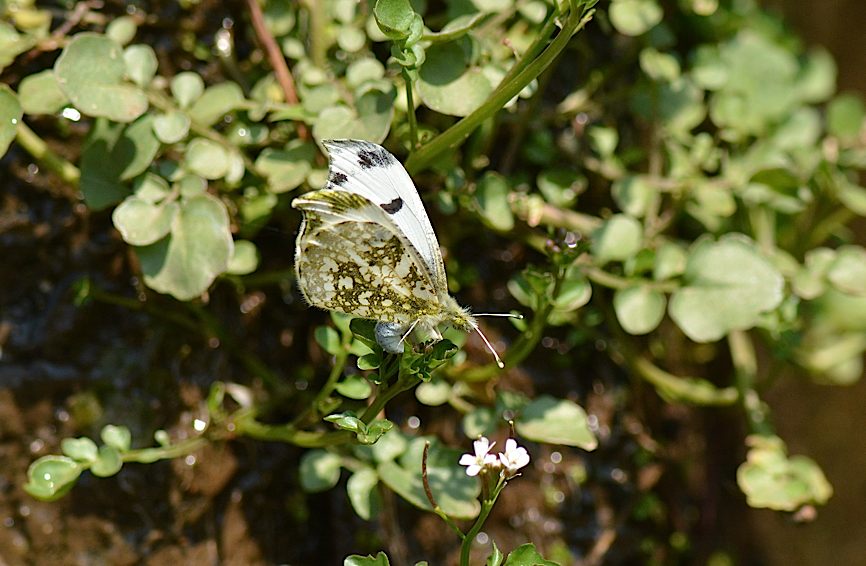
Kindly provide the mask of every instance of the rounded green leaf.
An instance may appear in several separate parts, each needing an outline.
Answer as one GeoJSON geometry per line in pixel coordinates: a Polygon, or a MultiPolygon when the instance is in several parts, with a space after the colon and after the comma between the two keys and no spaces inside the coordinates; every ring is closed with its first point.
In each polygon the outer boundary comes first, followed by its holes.
{"type": "Polygon", "coordinates": [[[197,98],[189,110],[189,115],[193,122],[205,126],[211,126],[221,119],[230,112],[242,106],[245,100],[242,89],[236,84],[231,82],[225,82],[208,88],[197,98]]]}
{"type": "Polygon", "coordinates": [[[109,445],[104,445],[99,448],[98,457],[92,464],[90,470],[95,476],[102,477],[109,477],[119,472],[122,467],[123,462],[120,453],[116,447],[109,445]]]}
{"type": "Polygon", "coordinates": [[[783,299],[784,279],[772,263],[760,255],[752,242],[743,236],[734,234],[725,236],[716,243],[708,239],[700,240],[691,251],[684,276],[685,285],[674,293],[670,302],[670,315],[687,336],[696,342],[708,342],[720,339],[730,331],[748,329],[756,324],[761,314],[777,307],[783,299]]]}
{"type": "Polygon", "coordinates": [[[131,432],[127,427],[108,424],[102,428],[100,435],[102,441],[107,445],[115,448],[120,451],[128,451],[131,446],[131,432]]]}
{"type": "MultiPolygon", "coordinates": [[[[465,468],[457,464],[461,453],[443,446],[435,440],[430,443],[427,466],[429,485],[434,497],[443,511],[453,519],[468,519],[477,516],[480,506],[477,498],[480,488],[477,478],[468,476],[465,472],[465,468]]],[[[430,510],[430,504],[426,496],[421,476],[421,465],[425,438],[417,438],[412,440],[408,449],[401,457],[399,463],[388,461],[380,463],[377,470],[380,480],[386,485],[411,504],[421,509],[430,510]]]]}
{"type": "Polygon", "coordinates": [[[124,82],[127,70],[122,49],[116,42],[102,35],[91,33],[83,33],[75,36],[64,49],[54,68],[60,88],[69,98],[78,110],[87,115],[98,117],[105,117],[118,122],[132,122],[148,109],[148,99],[144,92],[137,86],[124,82]]]}
{"type": "Polygon", "coordinates": [[[142,246],[152,244],[164,237],[170,232],[173,220],[179,210],[179,206],[175,201],[162,204],[152,204],[136,196],[131,196],[124,200],[114,211],[112,215],[113,222],[124,240],[131,245],[142,246]]]}
{"type": "Polygon", "coordinates": [[[426,60],[420,69],[417,84],[418,94],[426,106],[440,113],[455,116],[466,116],[483,104],[494,89],[490,80],[480,68],[470,64],[466,52],[457,41],[432,45],[426,52],[426,60]]]}
{"type": "Polygon", "coordinates": [[[609,217],[593,234],[592,245],[593,255],[598,263],[602,264],[612,261],[622,261],[630,258],[640,250],[643,237],[641,224],[635,219],[622,213],[609,217]]]}
{"type": "Polygon", "coordinates": [[[63,496],[73,487],[83,468],[80,464],[68,457],[50,455],[41,457],[31,464],[27,471],[28,481],[24,488],[31,496],[44,501],[53,501],[63,496]]]}
{"type": "Polygon", "coordinates": [[[247,240],[236,240],[234,244],[234,252],[229,261],[226,272],[235,275],[245,275],[253,272],[257,269],[259,260],[258,251],[254,243],[247,240]]]}
{"type": "Polygon", "coordinates": [[[256,169],[268,179],[268,188],[275,193],[283,193],[297,188],[306,178],[312,168],[312,162],[315,157],[315,148],[310,144],[294,144],[283,150],[267,148],[260,153],[255,163],[256,169]]]}
{"type": "Polygon", "coordinates": [[[194,138],[187,147],[185,162],[186,168],[193,173],[205,179],[214,180],[224,177],[227,172],[228,164],[229,163],[227,150],[220,144],[211,140],[203,138],[194,138]]]}
{"type": "Polygon", "coordinates": [[[747,502],[751,507],[772,509],[782,511],[793,511],[805,505],[826,503],[833,494],[833,489],[820,468],[813,460],[804,456],[788,456],[783,442],[776,436],[751,436],[746,440],[751,447],[747,455],[747,460],[737,469],[737,482],[740,488],[747,497],[747,502]]]}
{"type": "Polygon", "coordinates": [[[483,218],[494,228],[501,231],[510,231],[514,226],[514,217],[509,203],[510,187],[505,177],[494,172],[487,172],[478,183],[476,194],[476,199],[483,218]]]}
{"type": "Polygon", "coordinates": [[[347,376],[338,383],[335,389],[339,394],[352,399],[366,399],[372,394],[372,387],[368,381],[359,375],[347,376]]]}
{"type": "Polygon", "coordinates": [[[84,437],[78,438],[66,438],[61,441],[61,449],[64,455],[79,462],[93,462],[98,456],[98,447],[90,438],[84,437]]]}
{"type": "Polygon", "coordinates": [[[185,138],[189,132],[191,122],[189,118],[185,113],[177,111],[170,111],[170,112],[156,116],[153,121],[153,126],[154,132],[161,142],[168,144],[177,143],[185,138]]]}
{"type": "Polygon", "coordinates": [[[657,196],[657,191],[643,176],[628,176],[617,180],[613,183],[612,190],[612,196],[621,210],[627,214],[634,217],[643,217],[646,213],[649,207],[657,196]]]}
{"type": "Polygon", "coordinates": [[[376,0],[373,11],[376,22],[382,32],[390,39],[402,39],[408,36],[415,14],[409,0],[376,0]]]}
{"type": "Polygon", "coordinates": [[[418,401],[425,405],[432,406],[439,406],[445,404],[451,398],[452,388],[448,382],[442,379],[438,379],[434,377],[431,381],[422,383],[417,386],[415,390],[415,394],[418,401]]]}
{"type": "Polygon", "coordinates": [[[839,290],[853,295],[866,296],[866,250],[857,246],[845,246],[839,249],[835,259],[827,271],[827,279],[839,290]]]}
{"type": "Polygon", "coordinates": [[[49,69],[26,77],[19,84],[19,94],[22,108],[24,113],[32,115],[49,114],[54,114],[60,111],[69,101],[67,97],[60,88],[53,70],[49,69]]]}
{"type": "Polygon", "coordinates": [[[594,450],[597,446],[598,442],[588,425],[586,412],[578,405],[572,401],[559,399],[545,395],[541,395],[523,408],[515,422],[515,429],[519,435],[533,441],[579,447],[588,450],[594,450]]]}
{"type": "Polygon", "coordinates": [[[685,248],[681,245],[670,241],[666,241],[660,245],[655,254],[653,270],[653,278],[656,280],[666,280],[681,275],[685,270],[688,256],[685,248]]]}
{"type": "Polygon", "coordinates": [[[312,493],[325,491],[334,487],[339,482],[341,462],[340,456],[322,449],[315,449],[307,452],[302,456],[300,463],[300,475],[301,485],[304,491],[312,493]]]}
{"type": "Polygon", "coordinates": [[[390,129],[391,122],[393,118],[395,94],[376,91],[369,91],[358,99],[354,110],[344,106],[335,106],[324,109],[319,115],[313,127],[314,137],[318,140],[346,138],[361,139],[378,143],[384,140],[390,129]]]}
{"type": "Polygon", "coordinates": [[[142,44],[137,44],[127,47],[123,54],[127,70],[127,75],[138,85],[145,88],[151,81],[155,75],[158,65],[156,54],[150,46],[142,44]]]}
{"type": "Polygon", "coordinates": [[[350,555],[344,559],[343,566],[391,566],[387,556],[384,552],[380,551],[375,557],[371,555],[364,556],[358,555],[350,555]]]}
{"type": "Polygon", "coordinates": [[[637,36],[646,32],[661,22],[663,15],[662,7],[654,0],[614,0],[609,9],[609,15],[611,22],[618,32],[630,36],[637,36]]]}
{"type": "Polygon", "coordinates": [[[228,214],[224,204],[216,198],[206,193],[188,198],[181,203],[180,211],[175,216],[170,235],[154,244],[136,249],[146,284],[157,291],[169,294],[180,300],[189,300],[199,296],[208,288],[215,278],[226,270],[233,248],[228,214]]]}
{"type": "Polygon", "coordinates": [[[134,38],[137,31],[137,25],[134,18],[130,16],[122,16],[112,20],[106,28],[105,35],[120,45],[126,45],[134,38]]]}
{"type": "Polygon", "coordinates": [[[15,93],[7,86],[0,84],[0,156],[4,155],[12,141],[15,138],[18,124],[23,116],[22,108],[15,93]]]}
{"type": "Polygon", "coordinates": [[[857,137],[861,131],[866,117],[866,109],[860,96],[852,94],[841,94],[834,99],[828,106],[827,111],[827,129],[831,134],[844,139],[853,139],[857,137]]]}
{"type": "Polygon", "coordinates": [[[382,505],[381,496],[376,489],[379,481],[378,475],[374,469],[370,468],[364,468],[351,475],[347,482],[347,493],[351,504],[356,514],[363,519],[368,521],[375,517],[382,505]]]}
{"type": "Polygon", "coordinates": [[[197,73],[191,72],[182,72],[175,76],[171,82],[170,87],[173,97],[181,108],[186,108],[195,101],[203,94],[205,87],[203,79],[197,73]]]}
{"type": "Polygon", "coordinates": [[[663,294],[645,285],[616,290],[613,301],[616,316],[620,324],[625,331],[633,335],[641,335],[646,334],[654,330],[664,317],[666,302],[663,294]]]}

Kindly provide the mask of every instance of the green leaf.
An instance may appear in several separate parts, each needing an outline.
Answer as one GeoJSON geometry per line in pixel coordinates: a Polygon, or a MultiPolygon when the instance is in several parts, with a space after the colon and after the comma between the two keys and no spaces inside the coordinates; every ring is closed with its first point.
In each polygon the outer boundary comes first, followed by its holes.
{"type": "Polygon", "coordinates": [[[737,469],[737,483],[746,496],[749,506],[757,508],[767,508],[782,511],[793,511],[805,505],[824,505],[833,494],[833,489],[820,468],[813,460],[804,456],[788,456],[784,442],[776,436],[758,436],[754,435],[747,438],[747,443],[750,447],[746,461],[737,469]]]}
{"type": "Polygon", "coordinates": [[[827,129],[831,134],[847,140],[854,140],[862,130],[866,111],[861,97],[854,94],[841,94],[832,100],[827,109],[827,129]]]}
{"type": "Polygon", "coordinates": [[[105,444],[114,448],[120,451],[129,451],[131,444],[131,434],[128,428],[124,426],[118,426],[109,424],[102,428],[100,435],[105,444]]]}
{"type": "Polygon", "coordinates": [[[482,216],[494,229],[505,232],[514,228],[514,217],[509,202],[510,188],[506,178],[494,172],[487,172],[478,183],[476,197],[482,216]]]}
{"type": "Polygon", "coordinates": [[[649,207],[657,196],[657,192],[643,176],[628,176],[614,181],[611,191],[614,199],[621,210],[625,213],[633,217],[643,217],[646,213],[649,207]]]}
{"type": "Polygon", "coordinates": [[[376,419],[369,424],[366,431],[359,432],[355,435],[360,443],[366,445],[371,445],[375,444],[388,432],[393,429],[394,425],[393,422],[386,419],[376,419]]]}
{"type": "Polygon", "coordinates": [[[381,496],[376,488],[379,481],[378,475],[374,469],[365,467],[357,471],[351,475],[347,482],[347,493],[351,504],[356,514],[363,519],[368,521],[377,516],[382,506],[381,496]]]}
{"type": "Polygon", "coordinates": [[[692,247],[684,276],[685,286],[675,292],[670,300],[670,315],[687,336],[697,342],[711,342],[719,339],[732,330],[743,330],[753,327],[758,321],[761,314],[777,307],[782,302],[784,280],[773,264],[759,254],[752,241],[739,234],[728,234],[716,242],[709,239],[701,239],[692,247]]]}
{"type": "Polygon", "coordinates": [[[105,120],[98,120],[91,130],[84,148],[81,160],[81,177],[80,186],[86,203],[91,209],[99,210],[123,200],[130,193],[129,188],[123,183],[142,173],[150,166],[160,147],[160,143],[153,132],[152,124],[153,118],[149,113],[129,125],[113,124],[105,120]]]}
{"type": "Polygon", "coordinates": [[[205,88],[203,79],[197,73],[191,72],[181,72],[172,79],[170,86],[171,91],[174,98],[180,107],[184,109],[188,107],[202,96],[205,88]]]}
{"type": "Polygon", "coordinates": [[[836,258],[827,270],[827,279],[838,289],[843,292],[859,296],[866,296],[866,250],[857,246],[843,246],[837,250],[836,258]]]}
{"type": "Polygon", "coordinates": [[[63,496],[73,487],[83,468],[80,464],[68,457],[51,455],[41,457],[31,464],[28,469],[28,482],[24,486],[25,491],[32,496],[43,501],[53,501],[63,496]]]}
{"type": "Polygon", "coordinates": [[[542,555],[538,552],[534,545],[530,543],[526,543],[509,553],[505,561],[503,566],[560,566],[555,562],[544,559],[542,555]]]}
{"type": "MultiPolygon", "coordinates": [[[[202,95],[197,97],[189,110],[189,116],[194,123],[204,126],[212,126],[227,114],[238,108],[242,107],[245,101],[243,92],[239,86],[232,82],[224,82],[206,89],[202,95]]],[[[184,102],[195,94],[195,86],[191,86],[194,79],[189,78],[189,74],[184,74],[185,78],[184,83],[183,98],[184,102]]]]}
{"type": "Polygon", "coordinates": [[[373,90],[361,96],[356,102],[354,109],[344,106],[331,106],[321,111],[313,126],[313,136],[320,142],[327,139],[340,139],[344,138],[359,139],[380,143],[384,140],[389,132],[394,112],[394,102],[396,95],[393,91],[386,93],[373,90]]]}
{"type": "Polygon", "coordinates": [[[172,111],[156,116],[153,121],[153,128],[156,135],[161,142],[168,144],[176,143],[186,138],[190,128],[191,122],[189,118],[185,113],[176,111],[172,111]]]}
{"type": "MultiPolygon", "coordinates": [[[[481,509],[477,498],[480,488],[477,478],[466,476],[465,469],[457,464],[460,456],[460,452],[446,448],[434,439],[431,444],[428,456],[428,478],[431,491],[442,510],[453,519],[469,519],[475,517],[481,509]]],[[[430,510],[430,505],[425,494],[421,476],[421,465],[423,449],[426,438],[415,438],[410,443],[408,450],[401,455],[399,464],[391,461],[381,462],[378,467],[378,474],[382,482],[411,504],[421,509],[430,510]]]]}
{"type": "Polygon", "coordinates": [[[314,449],[305,453],[301,458],[299,471],[302,489],[309,493],[321,492],[333,488],[338,483],[340,476],[341,460],[338,455],[322,449],[314,449]]]}
{"type": "Polygon", "coordinates": [[[70,101],[60,88],[53,70],[49,69],[24,77],[19,86],[19,95],[23,112],[30,115],[53,114],[58,112],[70,101]]]}
{"type": "Polygon", "coordinates": [[[309,143],[292,143],[283,150],[267,148],[260,153],[255,163],[256,169],[262,173],[268,179],[268,188],[273,192],[278,194],[292,190],[301,185],[310,173],[316,153],[315,147],[309,143]]]}
{"type": "Polygon", "coordinates": [[[93,474],[98,477],[108,477],[114,475],[119,472],[122,467],[123,462],[120,453],[116,447],[107,444],[99,447],[98,458],[92,464],[90,469],[93,474]]]}
{"type": "Polygon", "coordinates": [[[338,383],[335,389],[340,394],[346,397],[359,400],[366,399],[372,394],[372,387],[368,381],[359,375],[346,376],[346,377],[338,383]]]}
{"type": "Polygon", "coordinates": [[[655,254],[653,272],[653,279],[661,281],[666,280],[680,275],[685,272],[688,256],[686,251],[682,245],[670,241],[666,241],[660,245],[655,254]]]}
{"type": "Polygon", "coordinates": [[[618,321],[625,331],[633,335],[642,335],[654,331],[664,317],[666,302],[665,296],[646,285],[641,285],[617,290],[614,295],[613,304],[618,321]]]}
{"type": "Polygon", "coordinates": [[[466,51],[461,45],[462,41],[436,44],[426,50],[426,59],[419,71],[419,78],[416,85],[418,93],[425,105],[438,112],[454,116],[466,116],[482,105],[493,91],[493,85],[482,69],[471,64],[466,51]]]}
{"type": "Polygon", "coordinates": [[[121,46],[107,37],[92,33],[82,33],[75,36],[66,46],[55,64],[54,68],[59,86],[79,111],[90,116],[105,117],[117,122],[131,122],[143,114],[148,108],[148,100],[146,94],[138,87],[123,81],[127,71],[121,46]]]}
{"type": "Polygon", "coordinates": [[[15,93],[6,85],[0,84],[0,156],[4,155],[11,143],[15,138],[19,121],[23,118],[23,113],[22,108],[15,93]]]}
{"type": "Polygon", "coordinates": [[[592,235],[592,251],[595,259],[600,265],[612,261],[622,261],[630,258],[640,250],[643,236],[641,223],[629,216],[621,214],[610,216],[592,235]]]}
{"type": "Polygon", "coordinates": [[[182,201],[179,213],[175,216],[170,235],[154,244],[136,249],[146,284],[157,291],[170,294],[180,300],[189,300],[202,294],[219,274],[225,271],[232,253],[233,245],[227,210],[222,202],[209,194],[201,194],[182,201]]]}
{"type": "Polygon", "coordinates": [[[488,557],[485,566],[501,566],[504,560],[504,556],[494,541],[492,544],[493,548],[490,555],[488,557]]]}
{"type": "Polygon", "coordinates": [[[663,13],[662,9],[655,0],[613,0],[609,10],[609,15],[611,22],[618,32],[630,36],[642,35],[662,21],[663,13]]]}
{"type": "Polygon", "coordinates": [[[439,406],[445,404],[451,397],[452,387],[448,382],[442,379],[438,379],[434,377],[431,381],[419,384],[415,389],[415,395],[419,402],[428,406],[439,406]]]}
{"type": "Polygon", "coordinates": [[[376,0],[373,12],[376,22],[380,30],[390,39],[402,39],[407,37],[410,32],[410,28],[415,17],[415,13],[409,1],[407,0],[376,0]]]}
{"type": "Polygon", "coordinates": [[[342,566],[390,566],[390,563],[386,554],[380,551],[374,558],[372,555],[363,556],[359,555],[353,555],[346,557],[342,566]]]}
{"type": "Polygon", "coordinates": [[[545,169],[537,176],[536,183],[540,192],[541,192],[547,202],[559,207],[567,208],[571,207],[579,194],[585,189],[587,183],[586,179],[577,173],[569,169],[559,168],[545,169]]]}
{"type": "Polygon", "coordinates": [[[246,275],[253,272],[257,269],[259,261],[259,256],[258,251],[254,243],[247,240],[235,240],[234,245],[233,253],[228,263],[226,272],[233,275],[246,275]]]}
{"type": "Polygon", "coordinates": [[[547,395],[541,395],[524,407],[515,421],[515,429],[520,436],[539,442],[579,447],[588,450],[594,450],[597,446],[598,442],[588,425],[586,412],[578,405],[570,401],[558,399],[547,395]]]}
{"type": "Polygon", "coordinates": [[[113,222],[124,240],[131,245],[142,246],[153,244],[165,236],[170,232],[173,221],[180,208],[176,202],[167,202],[159,205],[150,203],[136,196],[129,196],[113,211],[112,218],[113,222]]]}
{"type": "Polygon", "coordinates": [[[228,154],[226,148],[220,144],[211,140],[203,138],[194,138],[186,148],[185,163],[187,169],[193,173],[205,179],[214,180],[224,177],[228,170],[228,154]]]}
{"type": "Polygon", "coordinates": [[[128,76],[139,86],[144,88],[148,86],[156,73],[158,65],[156,54],[150,46],[142,44],[137,44],[127,47],[123,54],[128,76]]]}
{"type": "Polygon", "coordinates": [[[135,36],[137,32],[137,25],[134,18],[130,16],[121,16],[110,21],[105,30],[105,35],[120,45],[127,45],[135,36]]]}
{"type": "Polygon", "coordinates": [[[315,339],[322,349],[332,355],[336,355],[342,348],[342,343],[339,333],[333,328],[326,326],[320,326],[315,329],[314,334],[315,339]]]}
{"type": "Polygon", "coordinates": [[[61,442],[61,449],[64,455],[79,462],[89,463],[95,461],[98,456],[98,446],[89,438],[83,436],[78,438],[64,438],[61,442]]]}
{"type": "Polygon", "coordinates": [[[344,412],[346,413],[335,414],[326,416],[323,420],[333,423],[339,429],[355,433],[364,433],[367,429],[366,424],[350,412],[344,412]]]}

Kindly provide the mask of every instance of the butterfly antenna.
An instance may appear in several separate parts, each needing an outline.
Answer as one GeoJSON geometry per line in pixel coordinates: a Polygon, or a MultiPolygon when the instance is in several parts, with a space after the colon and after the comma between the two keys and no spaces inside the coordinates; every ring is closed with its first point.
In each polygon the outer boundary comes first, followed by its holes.
{"type": "Polygon", "coordinates": [[[419,322],[419,320],[417,320],[412,323],[408,329],[403,335],[398,343],[398,346],[402,345],[403,343],[408,337],[414,329],[419,322]]]}
{"type": "Polygon", "coordinates": [[[518,313],[471,313],[475,317],[503,317],[519,319],[523,319],[525,315],[518,313]]]}
{"type": "Polygon", "coordinates": [[[474,328],[482,339],[485,344],[491,352],[494,357],[497,364],[500,369],[504,369],[505,365],[490,342],[481,330],[479,326],[475,323],[474,328]]]}

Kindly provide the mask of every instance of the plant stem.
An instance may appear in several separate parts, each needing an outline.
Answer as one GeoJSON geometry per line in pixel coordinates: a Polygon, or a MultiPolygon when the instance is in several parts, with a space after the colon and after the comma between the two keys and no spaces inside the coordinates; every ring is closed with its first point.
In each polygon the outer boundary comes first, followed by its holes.
{"type": "Polygon", "coordinates": [[[483,526],[504,486],[504,481],[500,478],[499,482],[494,490],[491,498],[483,500],[480,513],[476,521],[470,529],[464,536],[461,546],[460,566],[469,566],[469,557],[472,543],[483,526]]]}
{"type": "Polygon", "coordinates": [[[757,362],[753,343],[745,331],[731,331],[728,336],[728,343],[735,372],[736,386],[738,393],[738,397],[745,413],[752,434],[769,435],[773,434],[773,428],[769,420],[766,406],[761,400],[755,388],[755,384],[757,377],[757,362]]]}
{"type": "Polygon", "coordinates": [[[418,145],[418,139],[417,122],[415,112],[415,107],[413,93],[413,88],[411,75],[407,69],[403,67],[402,72],[406,88],[407,108],[407,114],[409,125],[411,150],[414,152],[418,145]]]}
{"type": "Polygon", "coordinates": [[[80,170],[71,163],[51,150],[46,143],[32,130],[27,126],[23,120],[19,120],[16,131],[16,140],[20,146],[47,169],[53,172],[65,182],[77,188],[80,180],[80,170]]]}
{"type": "MultiPolygon", "coordinates": [[[[424,146],[411,154],[405,164],[406,169],[412,174],[417,173],[431,165],[440,154],[455,147],[467,139],[480,124],[498,111],[550,65],[563,50],[573,35],[589,22],[594,11],[572,10],[561,31],[540,55],[535,58],[535,43],[506,75],[500,85],[481,106],[424,146]]],[[[542,32],[547,29],[552,30],[555,23],[556,16],[555,12],[550,14],[542,32]]],[[[547,36],[540,33],[539,37],[546,41],[547,36]]]]}

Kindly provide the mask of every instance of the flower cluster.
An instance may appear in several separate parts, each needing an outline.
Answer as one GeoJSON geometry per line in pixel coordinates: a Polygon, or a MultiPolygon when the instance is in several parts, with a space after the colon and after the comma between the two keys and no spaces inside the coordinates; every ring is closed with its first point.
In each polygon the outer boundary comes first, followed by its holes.
{"type": "Polygon", "coordinates": [[[473,444],[474,454],[463,454],[458,463],[467,467],[466,473],[470,476],[475,476],[482,472],[489,470],[499,470],[507,480],[517,475],[519,469],[528,465],[530,458],[526,449],[518,445],[512,437],[506,441],[504,452],[500,452],[497,456],[490,453],[495,443],[490,443],[488,438],[481,436],[473,444]]]}

